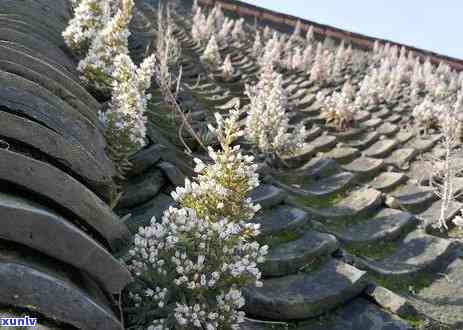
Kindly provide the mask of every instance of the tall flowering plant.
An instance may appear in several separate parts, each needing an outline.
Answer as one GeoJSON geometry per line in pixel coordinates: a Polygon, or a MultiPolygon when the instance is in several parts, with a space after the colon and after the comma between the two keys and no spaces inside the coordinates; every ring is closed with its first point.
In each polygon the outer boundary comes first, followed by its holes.
{"type": "Polygon", "coordinates": [[[244,40],[246,39],[246,33],[245,33],[243,25],[244,25],[244,20],[245,19],[241,18],[237,20],[236,19],[234,26],[234,27],[231,33],[233,40],[238,42],[239,43],[244,40]]]}
{"type": "Polygon", "coordinates": [[[122,0],[122,7],[118,10],[116,14],[104,27],[96,36],[93,40],[87,55],[79,64],[77,69],[83,74],[83,79],[97,89],[108,93],[111,86],[111,80],[112,74],[116,67],[114,60],[118,54],[128,55],[128,40],[130,33],[128,28],[132,15],[132,11],[134,4],[134,0],[122,0]]]}
{"type": "MultiPolygon", "coordinates": [[[[268,65],[277,66],[280,64],[282,52],[282,44],[280,39],[274,31],[272,38],[266,41],[264,48],[261,52],[260,58],[258,58],[258,63],[262,68],[268,65]]],[[[256,47],[256,45],[253,46],[256,47]]]]}
{"type": "Polygon", "coordinates": [[[181,55],[181,47],[176,37],[174,36],[175,26],[174,20],[172,19],[169,7],[163,8],[160,3],[158,11],[156,50],[158,61],[158,65],[157,76],[161,91],[170,91],[175,81],[172,74],[172,67],[176,65],[181,55]]]}
{"type": "Polygon", "coordinates": [[[324,48],[323,44],[319,42],[317,45],[316,52],[314,57],[312,66],[310,70],[310,79],[319,85],[323,86],[330,82],[331,78],[333,59],[333,54],[328,50],[324,48]]]}
{"type": "Polygon", "coordinates": [[[290,132],[288,106],[288,102],[283,85],[282,75],[274,71],[272,64],[267,64],[261,73],[259,82],[254,86],[246,86],[246,93],[250,100],[249,109],[247,113],[246,124],[246,138],[258,148],[263,153],[271,157],[291,154],[296,152],[305,145],[306,130],[303,123],[297,124],[293,131],[290,132]]]}
{"type": "Polygon", "coordinates": [[[317,96],[318,100],[322,103],[321,117],[325,119],[327,124],[333,126],[339,131],[347,129],[353,124],[354,120],[355,108],[352,102],[353,96],[352,86],[348,80],[344,85],[341,92],[335,92],[329,96],[325,97],[320,92],[317,96]]]}
{"type": "Polygon", "coordinates": [[[259,58],[262,54],[263,52],[262,47],[263,49],[263,45],[261,33],[260,31],[256,29],[255,36],[252,48],[251,49],[251,55],[255,58],[259,58]]]}
{"type": "Polygon", "coordinates": [[[371,73],[372,74],[367,74],[361,82],[359,91],[356,93],[355,106],[358,110],[365,110],[379,105],[384,102],[385,96],[385,86],[379,79],[378,71],[374,68],[371,73]]]}
{"type": "MultiPolygon", "coordinates": [[[[449,211],[455,202],[463,193],[456,190],[456,178],[462,174],[461,162],[458,156],[459,149],[461,146],[461,123],[455,114],[449,109],[445,109],[443,114],[440,115],[440,123],[442,135],[442,146],[445,152],[443,159],[432,159],[431,162],[433,170],[433,174],[430,178],[430,183],[435,189],[435,193],[441,200],[439,218],[435,219],[432,225],[436,228],[448,230],[446,221],[449,216],[449,211]]],[[[455,224],[459,226],[458,221],[455,224]]]]}
{"type": "Polygon", "coordinates": [[[207,45],[203,53],[200,58],[202,62],[203,62],[208,65],[215,67],[219,66],[222,60],[221,59],[220,50],[219,52],[219,47],[216,40],[215,35],[212,35],[209,40],[207,45]]]}
{"type": "Polygon", "coordinates": [[[141,64],[138,69],[128,55],[120,54],[114,60],[115,69],[112,75],[112,95],[109,108],[106,112],[100,114],[100,118],[104,125],[108,144],[109,155],[115,162],[123,173],[125,167],[129,165],[127,161],[129,157],[145,145],[146,127],[146,119],[145,114],[148,101],[152,95],[145,93],[151,84],[151,79],[154,73],[156,61],[154,55],[147,57],[141,64]]]}
{"type": "Polygon", "coordinates": [[[74,12],[74,16],[70,21],[67,27],[62,34],[67,45],[73,50],[78,53],[85,54],[88,50],[92,41],[103,27],[106,25],[110,18],[111,10],[111,5],[114,0],[81,0],[79,1],[73,0],[74,12]]]}
{"type": "Polygon", "coordinates": [[[439,104],[434,103],[428,96],[423,101],[423,102],[416,106],[413,110],[412,114],[418,127],[423,129],[426,136],[430,128],[437,127],[439,121],[439,117],[446,111],[444,106],[439,104]]]}
{"type": "Polygon", "coordinates": [[[221,67],[222,74],[225,81],[229,81],[233,78],[234,70],[231,60],[231,59],[230,55],[227,55],[221,67]]]}
{"type": "Polygon", "coordinates": [[[230,39],[231,35],[231,30],[232,32],[235,24],[235,21],[231,19],[227,18],[225,18],[221,27],[218,31],[217,36],[217,40],[219,44],[223,45],[228,43],[230,39]]]}
{"type": "Polygon", "coordinates": [[[267,246],[261,246],[253,240],[259,233],[259,226],[248,222],[259,209],[247,196],[259,183],[253,158],[242,154],[239,146],[232,146],[236,139],[244,134],[238,127],[239,112],[234,110],[226,120],[216,114],[218,127],[209,127],[217,136],[223,150],[216,151],[209,147],[209,155],[212,160],[211,165],[197,159],[195,170],[198,176],[192,181],[186,180],[184,187],[178,188],[171,194],[179,206],[166,209],[160,223],[153,217],[150,225],[140,229],[134,240],[134,246],[130,251],[129,268],[137,280],[129,295],[141,311],[154,315],[149,321],[149,329],[239,329],[239,324],[243,321],[244,313],[238,310],[245,304],[241,291],[245,286],[252,285],[260,286],[261,273],[256,266],[263,261],[267,251],[267,246]]]}
{"type": "Polygon", "coordinates": [[[202,9],[198,6],[196,10],[193,13],[192,26],[191,30],[192,36],[195,41],[199,43],[201,43],[209,37],[212,32],[209,28],[211,27],[207,24],[207,19],[205,15],[203,14],[202,9]]]}

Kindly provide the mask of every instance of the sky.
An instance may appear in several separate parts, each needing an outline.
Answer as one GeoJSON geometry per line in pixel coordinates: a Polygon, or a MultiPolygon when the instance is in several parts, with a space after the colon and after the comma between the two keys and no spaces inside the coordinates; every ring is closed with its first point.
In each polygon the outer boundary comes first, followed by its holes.
{"type": "Polygon", "coordinates": [[[244,2],[276,11],[281,12],[350,31],[381,38],[436,52],[441,54],[463,59],[463,0],[457,0],[363,0],[244,0],[244,2]]]}

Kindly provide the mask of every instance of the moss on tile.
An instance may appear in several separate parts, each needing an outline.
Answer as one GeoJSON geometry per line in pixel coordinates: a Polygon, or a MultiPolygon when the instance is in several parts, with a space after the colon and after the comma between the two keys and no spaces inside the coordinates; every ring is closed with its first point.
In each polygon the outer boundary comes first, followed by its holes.
{"type": "Polygon", "coordinates": [[[388,256],[392,255],[396,252],[398,247],[396,242],[386,242],[380,241],[382,242],[377,242],[369,244],[349,244],[343,245],[343,248],[350,253],[354,255],[368,258],[372,260],[381,260],[388,256]]]}
{"type": "Polygon", "coordinates": [[[413,329],[418,329],[416,330],[423,329],[424,329],[426,323],[424,319],[420,319],[412,316],[408,316],[400,318],[404,320],[404,321],[408,323],[409,326],[413,329]]]}
{"type": "Polygon", "coordinates": [[[293,231],[285,231],[279,233],[275,235],[271,235],[263,237],[258,238],[258,242],[263,245],[267,245],[271,247],[274,246],[296,240],[297,239],[302,235],[298,233],[293,231]]]}
{"type": "Polygon", "coordinates": [[[306,175],[296,175],[288,173],[289,174],[281,174],[277,173],[272,175],[280,182],[290,186],[298,185],[298,187],[309,184],[314,181],[313,177],[306,175]]]}
{"type": "Polygon", "coordinates": [[[335,205],[344,199],[349,195],[345,190],[344,192],[340,192],[320,198],[316,197],[298,196],[290,196],[289,199],[292,202],[298,205],[303,206],[315,208],[327,208],[331,207],[335,205]]]}
{"type": "Polygon", "coordinates": [[[322,268],[331,258],[331,256],[329,255],[322,255],[324,256],[319,256],[314,258],[301,268],[300,271],[304,273],[308,274],[316,272],[322,268]]]}
{"type": "Polygon", "coordinates": [[[405,296],[411,294],[417,294],[423,289],[431,285],[433,281],[433,275],[426,273],[420,273],[422,274],[417,274],[409,278],[398,277],[394,276],[381,276],[370,274],[368,274],[368,277],[371,282],[379,286],[382,286],[394,292],[405,296]]]}

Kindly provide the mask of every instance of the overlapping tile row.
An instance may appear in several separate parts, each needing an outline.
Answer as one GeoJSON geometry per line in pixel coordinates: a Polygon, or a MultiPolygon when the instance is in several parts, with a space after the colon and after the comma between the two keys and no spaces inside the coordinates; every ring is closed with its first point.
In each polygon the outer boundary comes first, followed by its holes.
{"type": "Polygon", "coordinates": [[[130,274],[123,264],[113,255],[125,247],[130,237],[128,229],[108,205],[115,198],[116,188],[113,178],[116,174],[114,167],[105,152],[106,143],[98,116],[101,105],[85,88],[76,70],[77,61],[67,49],[61,35],[71,16],[70,2],[66,0],[50,0],[24,1],[6,0],[0,2],[0,216],[0,304],[22,309],[33,308],[33,312],[39,314],[39,319],[47,318],[66,327],[72,326],[84,329],[121,329],[121,322],[114,298],[130,280],[130,274]]]}
{"type": "Polygon", "coordinates": [[[238,0],[200,0],[199,3],[206,6],[220,5],[228,12],[254,20],[264,21],[265,23],[278,24],[278,27],[286,31],[291,31],[296,25],[298,21],[302,22],[302,30],[308,29],[310,26],[314,26],[315,32],[326,38],[334,38],[340,40],[344,40],[363,49],[373,49],[375,40],[382,43],[387,43],[398,46],[399,48],[404,47],[408,50],[412,51],[424,58],[429,57],[433,64],[437,65],[442,61],[447,62],[453,69],[460,70],[463,68],[463,61],[460,59],[441,54],[392,41],[364,35],[357,32],[347,31],[339,28],[290,15],[257,6],[238,0]]]}
{"type": "MultiPolygon", "coordinates": [[[[292,110],[294,123],[304,121],[308,130],[307,145],[298,155],[289,156],[283,161],[291,167],[283,170],[262,166],[261,178],[264,183],[252,196],[264,206],[255,221],[262,225],[261,241],[270,245],[269,257],[263,267],[264,287],[248,289],[246,311],[250,317],[278,321],[296,322],[303,329],[316,329],[314,321],[336,309],[335,321],[324,329],[355,329],[355,324],[364,317],[373,320],[368,329],[378,329],[388,323],[395,329],[407,329],[404,321],[368,301],[372,299],[366,288],[368,283],[391,288],[404,295],[417,279],[445,269],[455,256],[455,242],[435,235],[427,228],[423,228],[419,219],[434,218],[439,209],[439,202],[432,191],[418,184],[419,173],[414,169],[427,154],[438,152],[439,135],[419,136],[407,127],[411,116],[411,106],[399,96],[395,102],[357,112],[355,126],[341,133],[328,127],[320,115],[321,107],[315,97],[318,92],[329,94],[342,86],[343,81],[323,89],[311,83],[308,74],[300,72],[284,72],[285,87],[294,106],[292,110]]],[[[242,45],[231,44],[219,50],[224,58],[229,53],[237,75],[231,82],[224,82],[202,65],[199,58],[205,49],[191,38],[191,2],[185,0],[179,9],[177,38],[181,41],[183,74],[181,100],[190,111],[189,115],[195,128],[201,130],[217,110],[225,114],[239,100],[242,107],[248,103],[244,94],[244,84],[256,81],[259,67],[248,51],[252,45],[252,37],[242,45]]],[[[137,206],[132,214],[133,219],[146,222],[149,215],[161,215],[161,210],[173,202],[161,187],[157,196],[137,206]]],[[[145,1],[138,4],[142,17],[154,27],[156,23],[156,7],[153,2],[145,1]]],[[[151,125],[150,133],[154,138],[159,135],[156,114],[149,114],[151,125]]],[[[359,72],[351,79],[354,84],[361,82],[364,72],[359,72]]],[[[157,177],[157,169],[145,173],[144,178],[157,177]]],[[[449,219],[462,207],[457,202],[449,219]]],[[[159,190],[149,183],[146,189],[159,190]]],[[[255,323],[245,327],[260,329],[255,323]]]]}

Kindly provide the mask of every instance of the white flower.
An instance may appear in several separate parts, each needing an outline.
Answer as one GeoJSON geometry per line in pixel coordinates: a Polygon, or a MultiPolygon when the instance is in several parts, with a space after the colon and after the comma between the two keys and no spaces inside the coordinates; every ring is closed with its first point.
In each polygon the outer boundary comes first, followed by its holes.
{"type": "Polygon", "coordinates": [[[320,95],[317,96],[322,105],[321,117],[326,120],[327,124],[331,124],[340,130],[344,129],[350,126],[354,119],[354,113],[355,109],[352,100],[352,91],[349,82],[346,82],[342,91],[332,93],[329,97],[324,97],[320,95]]]}
{"type": "Polygon", "coordinates": [[[425,128],[426,130],[437,124],[441,115],[446,111],[442,105],[435,104],[430,98],[425,98],[422,103],[416,106],[413,111],[412,114],[415,119],[419,125],[425,128]]]}
{"type": "Polygon", "coordinates": [[[259,82],[254,86],[246,86],[246,93],[250,100],[249,109],[247,113],[245,133],[246,138],[254,144],[263,152],[272,155],[279,155],[290,154],[295,152],[304,146],[306,133],[304,125],[300,124],[290,133],[289,118],[287,111],[289,105],[283,85],[282,75],[274,71],[273,66],[270,64],[263,68],[259,82]]]}
{"type": "Polygon", "coordinates": [[[239,42],[243,41],[246,37],[246,35],[243,29],[244,19],[245,18],[240,18],[235,22],[234,27],[231,34],[233,39],[239,42]]]}
{"type": "Polygon", "coordinates": [[[74,0],[74,16],[70,21],[63,33],[64,40],[69,47],[76,51],[84,53],[89,47],[92,41],[108,22],[115,6],[112,0],[79,0],[78,3],[74,0]]]}
{"type": "Polygon", "coordinates": [[[231,62],[230,55],[227,55],[221,68],[223,76],[226,79],[224,80],[229,80],[233,77],[234,69],[231,62]]]}
{"type": "Polygon", "coordinates": [[[251,51],[252,56],[255,58],[259,58],[262,54],[263,47],[262,43],[261,34],[259,30],[256,30],[256,32],[254,42],[251,51]]]}
{"type": "Polygon", "coordinates": [[[463,227],[463,217],[459,216],[458,216],[456,217],[451,221],[458,227],[463,227]]]}
{"type": "Polygon", "coordinates": [[[221,44],[226,44],[230,38],[231,32],[235,23],[235,21],[231,19],[227,18],[225,18],[221,28],[220,29],[217,34],[217,41],[221,44]]]}
{"type": "Polygon", "coordinates": [[[201,57],[201,60],[208,64],[215,66],[219,65],[221,61],[221,58],[218,45],[214,34],[210,38],[205,50],[201,57]]]}
{"type": "Polygon", "coordinates": [[[281,39],[280,39],[275,31],[271,39],[267,41],[264,48],[262,56],[258,60],[259,65],[263,68],[270,66],[276,66],[280,64],[281,60],[282,50],[283,52],[281,39]]]}
{"type": "Polygon", "coordinates": [[[151,86],[151,78],[154,72],[155,60],[154,54],[145,59],[138,69],[127,54],[119,54],[113,61],[115,68],[112,74],[112,95],[109,108],[103,116],[107,139],[111,149],[118,152],[111,156],[118,163],[121,158],[125,159],[145,145],[146,129],[146,118],[145,116],[149,94],[146,96],[146,90],[151,86]]]}
{"type": "Polygon", "coordinates": [[[310,72],[310,79],[321,85],[323,85],[330,81],[331,77],[331,71],[332,71],[331,67],[333,63],[333,54],[326,49],[324,49],[323,45],[320,41],[317,45],[316,52],[310,72]]]}
{"type": "Polygon", "coordinates": [[[133,0],[122,0],[122,8],[118,10],[115,16],[105,23],[104,28],[93,37],[87,56],[79,62],[78,69],[83,74],[83,78],[99,90],[107,91],[111,86],[111,78],[113,73],[116,68],[115,59],[118,55],[128,55],[128,38],[130,34],[128,26],[132,16],[132,11],[134,4],[133,0]]]}
{"type": "Polygon", "coordinates": [[[383,80],[380,79],[380,74],[377,69],[373,69],[371,73],[365,76],[362,82],[361,81],[360,89],[356,95],[355,105],[358,110],[367,110],[367,108],[376,106],[383,102],[384,102],[385,96],[384,92],[386,89],[383,80]]]}
{"type": "MultiPolygon", "coordinates": [[[[238,122],[239,112],[234,109],[226,119],[216,114],[217,127],[211,127],[220,142],[222,150],[216,151],[210,148],[209,155],[214,163],[206,164],[199,159],[195,160],[197,176],[193,181],[186,180],[184,187],[178,187],[172,195],[181,208],[171,207],[164,212],[161,222],[151,221],[150,225],[139,230],[134,239],[134,246],[129,253],[130,259],[128,266],[134,276],[142,278],[149,287],[144,289],[143,294],[137,296],[136,304],[158,308],[170,305],[175,306],[172,314],[166,315],[166,321],[162,324],[164,328],[195,328],[218,329],[229,328],[236,329],[244,319],[243,313],[238,310],[245,304],[241,291],[242,287],[250,285],[261,285],[261,274],[257,265],[263,262],[268,249],[253,240],[258,234],[259,225],[245,222],[253,217],[257,208],[248,197],[249,192],[258,186],[258,177],[252,157],[242,155],[239,146],[231,146],[240,134],[238,122]]],[[[154,327],[159,325],[153,322],[154,327]]]]}

